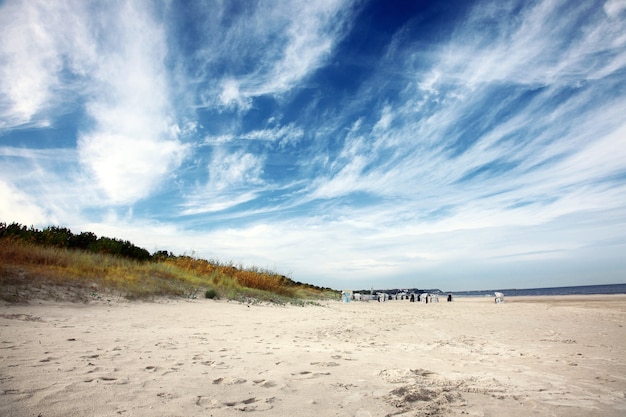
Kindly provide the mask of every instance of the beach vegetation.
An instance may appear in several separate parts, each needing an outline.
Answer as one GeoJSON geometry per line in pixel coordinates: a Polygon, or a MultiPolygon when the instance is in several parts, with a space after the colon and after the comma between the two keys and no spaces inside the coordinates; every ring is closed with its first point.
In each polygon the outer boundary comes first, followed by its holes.
{"type": "Polygon", "coordinates": [[[223,263],[213,260],[206,260],[187,255],[178,256],[168,251],[161,250],[152,254],[128,241],[98,236],[88,231],[75,235],[69,229],[53,226],[40,230],[15,223],[10,224],[0,223],[0,298],[9,301],[19,301],[31,298],[65,298],[84,301],[94,298],[122,297],[128,299],[153,299],[157,297],[173,297],[196,298],[197,294],[205,293],[205,298],[237,300],[244,302],[251,299],[280,303],[288,303],[293,300],[336,298],[336,291],[295,281],[284,275],[268,270],[256,267],[235,266],[232,262],[223,263]]]}

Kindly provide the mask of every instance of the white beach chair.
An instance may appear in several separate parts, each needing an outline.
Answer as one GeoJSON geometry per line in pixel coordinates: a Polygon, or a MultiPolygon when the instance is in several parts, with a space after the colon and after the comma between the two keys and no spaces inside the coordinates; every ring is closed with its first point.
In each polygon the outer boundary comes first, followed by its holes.
{"type": "Polygon", "coordinates": [[[504,294],[500,292],[495,292],[495,303],[503,303],[504,301],[504,294]]]}

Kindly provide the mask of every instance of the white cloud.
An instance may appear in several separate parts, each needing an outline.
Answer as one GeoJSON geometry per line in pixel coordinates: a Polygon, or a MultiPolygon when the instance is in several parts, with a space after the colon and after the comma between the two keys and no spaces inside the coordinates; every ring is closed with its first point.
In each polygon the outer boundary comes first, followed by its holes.
{"type": "Polygon", "coordinates": [[[304,135],[304,130],[293,123],[282,126],[278,125],[270,128],[253,130],[238,134],[233,133],[215,136],[207,136],[204,141],[205,144],[222,144],[236,140],[242,140],[261,141],[278,143],[279,147],[284,147],[288,145],[295,145],[304,135]]]}
{"type": "Polygon", "coordinates": [[[622,13],[626,10],[626,0],[608,0],[604,5],[604,9],[607,15],[612,18],[616,18],[622,13]]]}
{"type": "Polygon", "coordinates": [[[179,165],[186,152],[186,147],[179,142],[172,117],[165,64],[167,50],[164,27],[154,20],[149,4],[145,2],[109,3],[97,7],[81,1],[59,2],[38,1],[8,2],[2,5],[1,38],[11,40],[0,44],[0,98],[2,102],[1,129],[27,123],[48,124],[47,111],[62,112],[74,105],[84,105],[93,122],[93,127],[84,128],[79,138],[79,154],[82,164],[113,203],[130,203],[147,196],[170,171],[179,165]]]}
{"type": "Polygon", "coordinates": [[[204,144],[211,145],[218,145],[227,143],[237,138],[234,134],[223,134],[225,135],[220,135],[214,136],[210,135],[205,137],[203,141],[204,144]]]}
{"type": "Polygon", "coordinates": [[[90,39],[88,27],[82,19],[85,12],[85,2],[78,1],[62,2],[34,1],[6,1],[0,7],[0,58],[0,129],[13,127],[25,124],[33,124],[46,127],[49,123],[47,112],[54,109],[54,105],[66,101],[68,97],[68,91],[77,87],[74,85],[65,85],[62,79],[62,71],[67,70],[80,76],[93,58],[93,49],[82,41],[90,39]]]}
{"type": "Polygon", "coordinates": [[[228,193],[204,192],[200,191],[187,198],[185,202],[181,205],[183,209],[180,214],[186,216],[210,213],[221,212],[255,199],[258,195],[256,192],[238,192],[228,193]]]}
{"type": "MultiPolygon", "coordinates": [[[[210,85],[199,97],[203,106],[219,106],[246,111],[251,108],[253,97],[264,95],[279,95],[290,90],[300,81],[322,65],[339,39],[346,33],[349,23],[348,9],[351,2],[342,0],[305,1],[299,0],[263,1],[245,7],[246,11],[234,16],[228,16],[229,25],[221,31],[219,19],[232,12],[215,6],[202,11],[207,20],[205,28],[206,47],[197,52],[198,60],[206,63],[200,72],[210,85]],[[225,74],[215,74],[211,64],[220,60],[231,63],[229,71],[225,74]],[[222,77],[217,86],[211,80],[216,77],[222,77]]],[[[198,72],[193,67],[190,72],[198,72]]]]}
{"type": "Polygon", "coordinates": [[[131,137],[120,134],[95,133],[81,137],[80,150],[80,157],[89,172],[100,188],[104,190],[110,202],[114,204],[127,204],[148,196],[171,171],[179,165],[185,153],[183,148],[175,141],[157,140],[135,136],[131,137]]]}
{"type": "Polygon", "coordinates": [[[472,91],[483,83],[506,82],[540,86],[549,85],[574,85],[581,81],[598,78],[605,75],[603,69],[616,60],[624,65],[626,30],[621,19],[606,19],[597,13],[597,7],[592,3],[577,3],[550,1],[543,1],[532,5],[527,4],[514,20],[502,15],[511,13],[510,4],[485,2],[486,6],[476,7],[467,22],[455,34],[453,39],[441,56],[435,74],[445,73],[446,77],[442,81],[453,81],[458,87],[472,91]],[[566,12],[567,18],[562,17],[566,12]]]}
{"type": "Polygon", "coordinates": [[[150,9],[140,2],[121,4],[119,9],[109,10],[107,17],[105,39],[98,44],[98,62],[91,75],[95,94],[86,105],[89,114],[95,122],[94,128],[84,131],[79,139],[79,154],[83,165],[113,203],[127,204],[148,196],[169,173],[180,165],[188,150],[178,139],[179,129],[171,117],[172,109],[170,104],[165,61],[167,51],[164,27],[153,20],[150,9]]]}
{"type": "Polygon", "coordinates": [[[0,180],[0,208],[0,220],[6,222],[17,222],[26,225],[41,225],[46,223],[49,218],[44,207],[37,203],[37,198],[19,190],[2,180],[0,180]]]}
{"type": "Polygon", "coordinates": [[[90,183],[79,172],[76,150],[69,148],[35,149],[8,147],[0,147],[0,176],[11,191],[6,194],[7,204],[19,196],[23,209],[16,205],[10,205],[13,209],[7,210],[5,220],[10,221],[17,216],[26,223],[41,226],[53,224],[80,224],[83,218],[82,211],[86,208],[99,210],[106,203],[90,183]],[[40,209],[32,210],[33,204],[40,209]]]}
{"type": "Polygon", "coordinates": [[[263,158],[250,153],[238,152],[229,153],[219,148],[215,153],[209,166],[209,181],[207,187],[210,190],[225,190],[230,188],[248,185],[258,185],[263,183],[261,176],[263,172],[263,158]]]}
{"type": "Polygon", "coordinates": [[[241,138],[245,139],[265,141],[278,142],[280,146],[292,145],[296,143],[304,136],[304,132],[302,128],[296,127],[293,123],[285,126],[278,126],[268,129],[255,130],[242,134],[241,138]]]}
{"type": "Polygon", "coordinates": [[[374,131],[379,130],[383,131],[388,129],[393,119],[393,116],[391,106],[385,105],[382,110],[381,115],[379,119],[376,123],[373,129],[374,131]]]}
{"type": "Polygon", "coordinates": [[[190,195],[186,197],[185,202],[181,204],[183,208],[182,215],[188,215],[222,211],[254,199],[261,193],[264,185],[263,176],[264,157],[241,151],[232,152],[224,148],[217,147],[214,151],[210,162],[207,168],[208,172],[208,180],[206,184],[200,186],[190,195]]]}
{"type": "Polygon", "coordinates": [[[341,35],[341,31],[345,30],[342,13],[345,6],[341,0],[327,0],[311,2],[293,2],[287,6],[289,10],[285,15],[291,17],[285,32],[287,36],[287,43],[280,53],[280,59],[274,63],[272,68],[265,78],[264,83],[258,85],[255,94],[278,93],[290,89],[294,84],[319,66],[327,55],[331,52],[333,45],[341,35]]]}
{"type": "Polygon", "coordinates": [[[230,78],[222,81],[222,89],[219,97],[221,104],[228,108],[237,108],[243,111],[248,110],[252,104],[252,100],[240,91],[240,82],[234,79],[230,78]]]}
{"type": "Polygon", "coordinates": [[[320,177],[311,184],[311,191],[306,198],[313,199],[326,199],[344,196],[354,192],[368,190],[372,189],[368,185],[368,178],[361,175],[366,161],[365,157],[354,155],[351,160],[336,173],[328,177],[320,177]]]}

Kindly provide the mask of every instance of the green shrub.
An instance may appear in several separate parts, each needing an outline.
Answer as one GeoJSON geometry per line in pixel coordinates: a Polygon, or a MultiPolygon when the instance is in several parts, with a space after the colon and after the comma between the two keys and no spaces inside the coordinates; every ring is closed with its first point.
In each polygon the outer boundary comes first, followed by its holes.
{"type": "Polygon", "coordinates": [[[209,299],[213,299],[217,298],[217,292],[214,290],[216,289],[207,289],[205,292],[205,298],[209,299]]]}

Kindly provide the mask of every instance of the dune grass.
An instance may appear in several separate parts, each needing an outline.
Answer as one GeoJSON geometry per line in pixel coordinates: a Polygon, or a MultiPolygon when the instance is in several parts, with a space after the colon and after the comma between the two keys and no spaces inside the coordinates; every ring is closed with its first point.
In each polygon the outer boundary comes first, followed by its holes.
{"type": "Polygon", "coordinates": [[[74,298],[86,301],[91,296],[117,296],[129,299],[149,299],[157,297],[203,297],[207,290],[214,291],[215,297],[238,300],[259,300],[285,303],[291,300],[301,303],[303,299],[336,297],[333,291],[295,282],[281,275],[256,268],[237,268],[230,264],[222,264],[186,256],[171,257],[156,261],[138,261],[122,257],[57,247],[43,246],[14,239],[0,239],[0,299],[13,302],[36,297],[58,298],[60,288],[70,291],[74,298]]]}

